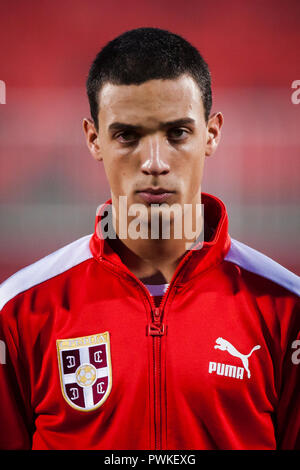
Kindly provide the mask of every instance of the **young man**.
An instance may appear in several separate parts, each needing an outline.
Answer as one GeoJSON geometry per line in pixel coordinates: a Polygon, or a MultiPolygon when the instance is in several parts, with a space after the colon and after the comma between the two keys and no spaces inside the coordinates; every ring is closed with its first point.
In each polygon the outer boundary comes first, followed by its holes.
{"type": "Polygon", "coordinates": [[[92,119],[84,119],[83,126],[88,148],[95,159],[103,163],[111,190],[111,200],[101,207],[96,218],[95,232],[72,243],[12,276],[1,286],[1,344],[2,348],[1,383],[1,449],[294,449],[300,447],[299,426],[299,278],[269,258],[229,236],[226,208],[217,197],[201,192],[204,159],[213,154],[219,143],[223,117],[219,112],[211,115],[211,93],[208,67],[196,49],[178,35],[154,28],[142,28],[127,32],[109,43],[97,56],[90,70],[87,87],[92,119]],[[179,226],[185,229],[188,222],[193,228],[174,235],[179,226]]]}

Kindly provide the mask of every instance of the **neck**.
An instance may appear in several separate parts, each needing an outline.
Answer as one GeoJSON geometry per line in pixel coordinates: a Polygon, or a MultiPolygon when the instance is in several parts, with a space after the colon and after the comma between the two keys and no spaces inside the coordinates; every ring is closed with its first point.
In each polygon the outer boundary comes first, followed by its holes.
{"type": "Polygon", "coordinates": [[[159,278],[159,282],[170,282],[172,278],[177,266],[184,255],[187,250],[181,246],[176,246],[168,240],[162,241],[167,243],[159,243],[159,240],[155,240],[156,243],[149,243],[149,241],[143,240],[141,241],[145,243],[136,243],[136,240],[120,240],[119,238],[110,241],[113,249],[120,257],[122,261],[134,275],[140,279],[149,278],[149,283],[155,283],[159,278]]]}
{"type": "MultiPolygon", "coordinates": [[[[118,219],[114,225],[117,238],[109,241],[113,249],[120,257],[122,261],[135,276],[144,281],[146,278],[148,283],[157,283],[170,282],[179,263],[187,251],[201,234],[203,234],[203,218],[201,214],[198,220],[197,227],[193,236],[188,238],[184,235],[186,230],[182,230],[183,237],[179,238],[172,237],[167,239],[163,238],[160,233],[158,238],[150,238],[151,231],[148,226],[149,237],[135,239],[127,237],[120,240],[118,230],[118,219]]],[[[174,222],[170,228],[170,234],[174,234],[174,222]]]]}

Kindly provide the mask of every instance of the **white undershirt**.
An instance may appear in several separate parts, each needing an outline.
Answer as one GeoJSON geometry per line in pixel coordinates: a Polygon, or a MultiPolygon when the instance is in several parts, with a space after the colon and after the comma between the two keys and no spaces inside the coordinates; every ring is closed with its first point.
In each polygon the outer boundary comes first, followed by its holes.
{"type": "Polygon", "coordinates": [[[166,284],[159,284],[157,285],[145,284],[145,286],[149,291],[151,295],[155,297],[158,296],[163,296],[167,289],[169,285],[168,283],[166,284]]]}

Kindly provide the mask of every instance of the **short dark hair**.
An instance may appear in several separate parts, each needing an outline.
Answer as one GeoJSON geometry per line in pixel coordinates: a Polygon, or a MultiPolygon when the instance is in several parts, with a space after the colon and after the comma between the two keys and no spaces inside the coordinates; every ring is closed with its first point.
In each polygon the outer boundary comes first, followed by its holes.
{"type": "Polygon", "coordinates": [[[124,33],[109,42],[97,55],[90,68],[86,84],[91,114],[97,130],[99,126],[98,119],[99,105],[98,100],[99,92],[104,84],[108,82],[117,85],[125,85],[140,84],[153,79],[174,79],[183,74],[188,74],[195,80],[201,91],[205,114],[205,120],[208,121],[212,104],[211,81],[210,71],[207,64],[197,49],[179,35],[157,28],[146,27],[131,30],[124,33]]]}

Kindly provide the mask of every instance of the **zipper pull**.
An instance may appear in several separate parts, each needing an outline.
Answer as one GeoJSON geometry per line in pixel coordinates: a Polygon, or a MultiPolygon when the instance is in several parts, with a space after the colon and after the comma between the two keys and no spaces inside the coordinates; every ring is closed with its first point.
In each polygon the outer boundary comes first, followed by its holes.
{"type": "Polygon", "coordinates": [[[147,325],[147,335],[150,336],[162,336],[166,333],[166,329],[164,324],[158,324],[152,323],[147,325]]]}
{"type": "Polygon", "coordinates": [[[166,333],[166,329],[164,324],[160,322],[161,313],[160,312],[160,308],[156,307],[153,312],[154,322],[150,324],[147,325],[147,335],[152,336],[162,336],[166,333]]]}
{"type": "Polygon", "coordinates": [[[154,310],[153,315],[154,313],[154,322],[157,323],[159,322],[160,324],[160,311],[159,307],[156,307],[154,310]]]}

